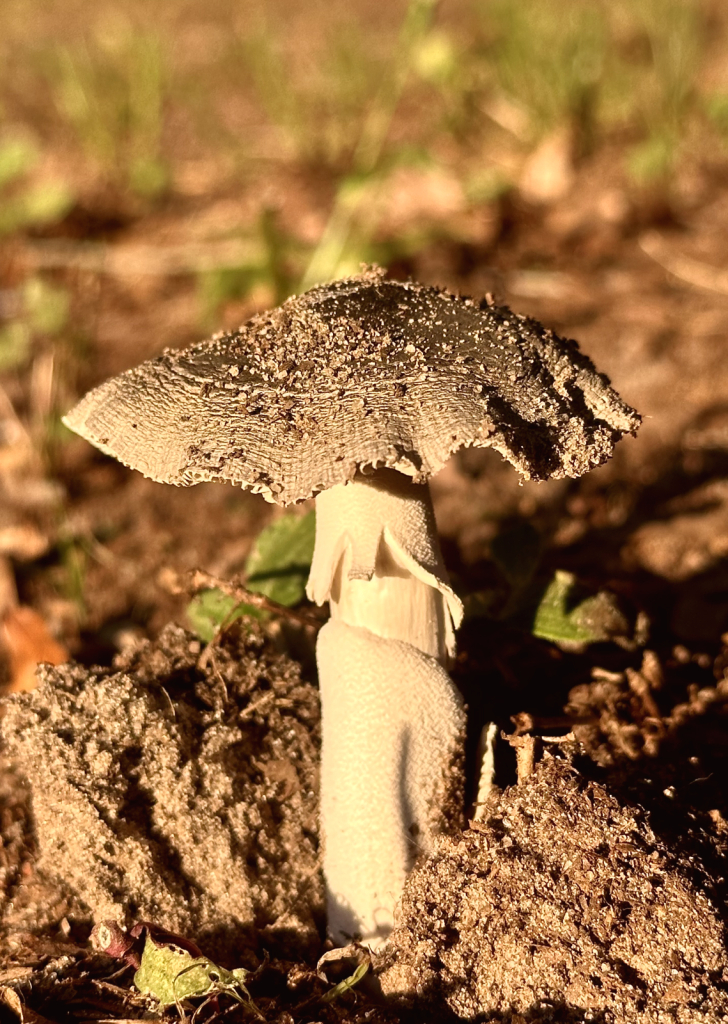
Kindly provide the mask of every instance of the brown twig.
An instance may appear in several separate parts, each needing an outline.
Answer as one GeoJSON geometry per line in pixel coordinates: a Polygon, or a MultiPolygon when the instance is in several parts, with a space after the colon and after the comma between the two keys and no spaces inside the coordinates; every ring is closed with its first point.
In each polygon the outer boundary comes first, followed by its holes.
{"type": "Polygon", "coordinates": [[[246,604],[259,609],[267,611],[276,616],[302,624],[320,628],[324,623],[319,616],[305,610],[291,608],[274,601],[264,595],[250,590],[241,582],[234,580],[224,580],[200,569],[195,569],[185,573],[165,572],[162,583],[171,594],[194,594],[209,589],[217,589],[232,597],[241,604],[246,604]]]}
{"type": "Polygon", "coordinates": [[[540,738],[532,735],[502,735],[514,750],[516,757],[517,781],[518,785],[522,785],[533,773],[536,761],[540,751],[540,738]]]}
{"type": "Polygon", "coordinates": [[[572,716],[562,715],[549,717],[532,715],[528,712],[520,712],[510,717],[514,725],[514,735],[519,736],[526,733],[539,732],[544,730],[570,728],[575,720],[572,716]]]}

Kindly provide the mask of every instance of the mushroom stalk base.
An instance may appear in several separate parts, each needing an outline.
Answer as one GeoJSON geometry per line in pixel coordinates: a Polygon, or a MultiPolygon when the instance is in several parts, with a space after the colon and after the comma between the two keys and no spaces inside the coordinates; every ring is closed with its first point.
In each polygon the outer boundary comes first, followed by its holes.
{"type": "Polygon", "coordinates": [[[332,489],[317,498],[317,539],[308,592],[319,603],[331,600],[331,620],[319,633],[317,653],[322,706],[321,825],[330,935],[338,944],[357,937],[373,947],[385,942],[394,923],[394,911],[407,875],[418,855],[431,851],[436,833],[459,821],[462,813],[462,756],[465,719],[461,699],[444,666],[454,654],[454,630],[462,615],[460,602],[449,587],[438,544],[428,488],[389,470],[332,489]]]}

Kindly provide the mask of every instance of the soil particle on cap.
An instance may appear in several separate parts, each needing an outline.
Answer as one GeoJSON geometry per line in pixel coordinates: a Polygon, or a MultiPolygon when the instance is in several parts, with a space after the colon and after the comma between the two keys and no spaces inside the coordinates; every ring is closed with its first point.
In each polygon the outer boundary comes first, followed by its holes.
{"type": "Polygon", "coordinates": [[[450,1011],[460,1019],[510,1021],[600,1021],[624,1024],[726,1020],[728,1013],[728,958],[722,913],[710,896],[714,880],[698,859],[674,853],[654,836],[643,808],[622,805],[604,787],[583,777],[570,762],[548,756],[523,784],[506,791],[489,820],[456,837],[442,837],[434,855],[414,872],[406,887],[389,960],[379,977],[385,991],[409,1002],[450,1011]]]}
{"type": "Polygon", "coordinates": [[[572,340],[559,338],[539,324],[512,311],[415,283],[390,281],[375,267],[364,274],[317,287],[251,319],[239,329],[137,366],[91,391],[66,417],[66,423],[102,450],[153,479],[184,486],[204,480],[225,480],[251,488],[282,504],[296,502],[351,479],[358,467],[394,467],[422,483],[440,470],[453,452],[470,445],[494,447],[527,478],[575,477],[608,460],[618,439],[637,430],[641,418],[624,403],[572,340]]]}
{"type": "Polygon", "coordinates": [[[88,669],[76,664],[42,668],[42,683],[34,692],[7,700],[2,730],[7,752],[30,784],[36,831],[38,872],[73,894],[75,921],[145,919],[197,940],[209,955],[262,945],[297,955],[317,949],[323,902],[317,845],[318,697],[314,686],[302,680],[298,666],[273,650],[261,636],[234,631],[203,668],[199,665],[200,643],[179,627],[169,626],[158,639],[119,659],[113,669],[88,669]]]}

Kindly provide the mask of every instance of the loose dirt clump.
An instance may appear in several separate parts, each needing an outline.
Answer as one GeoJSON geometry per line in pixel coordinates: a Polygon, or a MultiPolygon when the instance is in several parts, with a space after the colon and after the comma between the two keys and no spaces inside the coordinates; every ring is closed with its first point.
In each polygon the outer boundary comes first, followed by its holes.
{"type": "MultiPolygon", "coordinates": [[[[318,699],[314,686],[301,680],[300,668],[259,635],[239,631],[200,658],[201,643],[179,627],[169,626],[158,639],[117,660],[112,669],[88,669],[76,664],[42,668],[42,683],[34,692],[8,700],[2,728],[7,751],[30,783],[37,846],[36,871],[60,884],[76,898],[68,916],[77,921],[145,919],[199,941],[211,956],[264,945],[300,955],[318,946],[318,928],[323,902],[317,844],[318,699]]],[[[42,911],[29,905],[24,912],[28,920],[43,920],[42,911]]]]}
{"type": "Polygon", "coordinates": [[[724,924],[711,892],[715,880],[696,857],[673,852],[655,837],[643,808],[622,805],[600,785],[583,777],[571,762],[548,756],[523,784],[506,791],[487,822],[478,823],[459,837],[443,838],[435,854],[411,878],[405,890],[400,921],[393,936],[391,960],[380,976],[383,987],[389,993],[411,993],[407,999],[447,1008],[461,1019],[516,1021],[690,1022],[723,1020],[728,1013],[728,962],[724,924]]]}

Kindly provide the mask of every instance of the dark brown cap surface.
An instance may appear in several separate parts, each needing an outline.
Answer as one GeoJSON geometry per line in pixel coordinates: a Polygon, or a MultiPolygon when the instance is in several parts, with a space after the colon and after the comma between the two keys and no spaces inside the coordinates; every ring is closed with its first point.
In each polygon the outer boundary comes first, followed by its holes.
{"type": "Polygon", "coordinates": [[[107,453],[157,481],[185,485],[207,480],[229,480],[285,505],[351,479],[359,467],[393,467],[421,481],[436,473],[455,450],[470,445],[495,447],[527,478],[576,477],[608,459],[618,438],[637,429],[640,419],[573,343],[510,311],[414,283],[390,282],[377,270],[315,289],[251,320],[237,332],[224,334],[179,352],[168,352],[104,383],[89,394],[66,416],[66,424],[107,453]]]}

